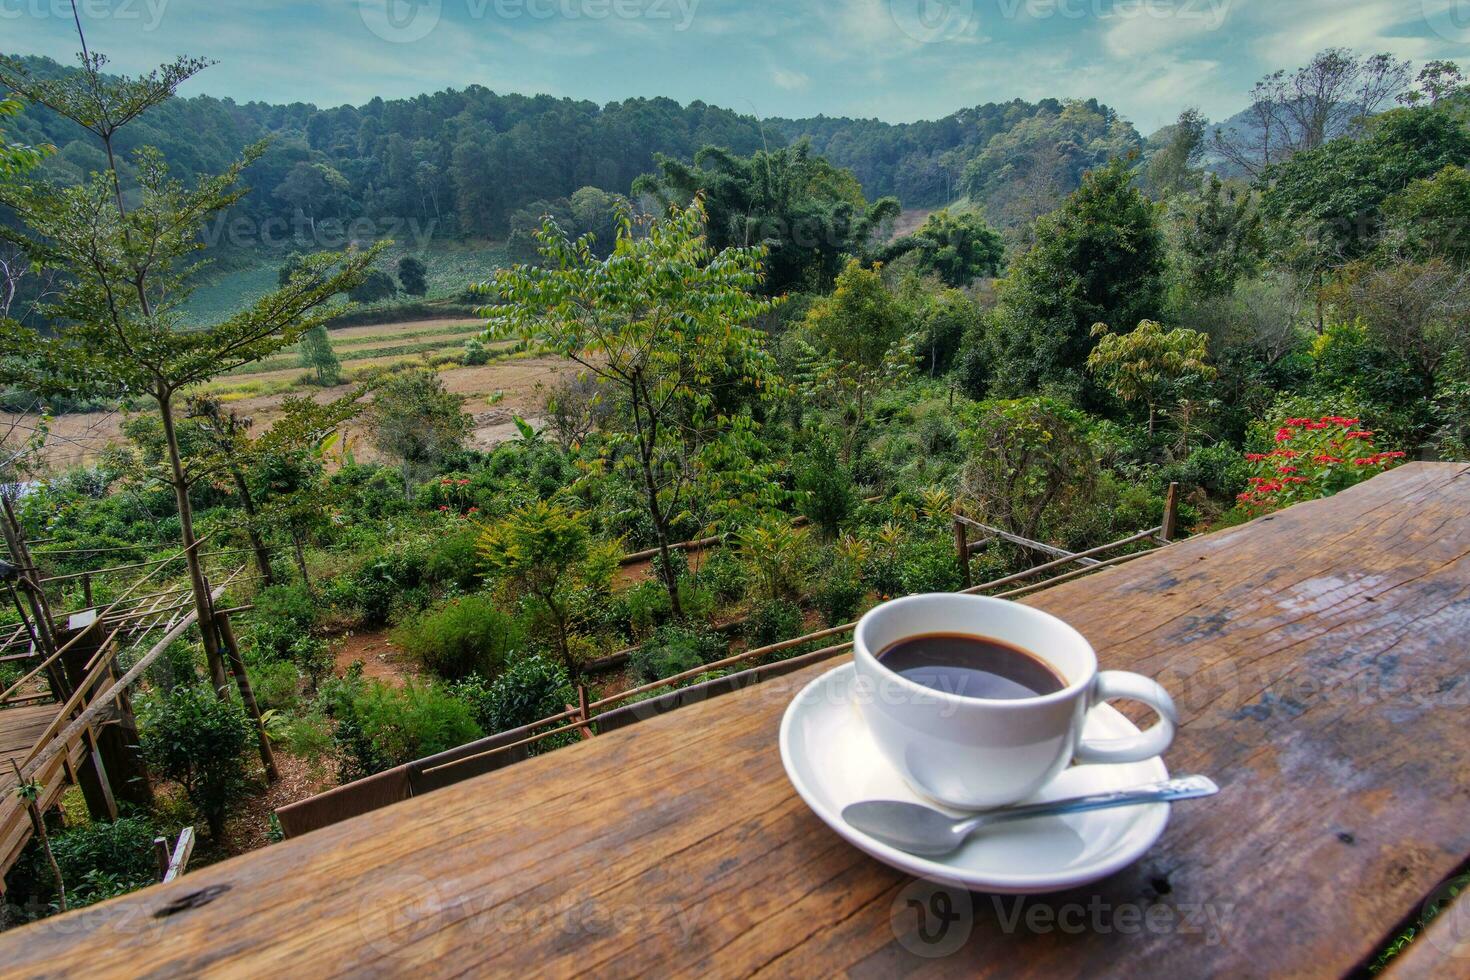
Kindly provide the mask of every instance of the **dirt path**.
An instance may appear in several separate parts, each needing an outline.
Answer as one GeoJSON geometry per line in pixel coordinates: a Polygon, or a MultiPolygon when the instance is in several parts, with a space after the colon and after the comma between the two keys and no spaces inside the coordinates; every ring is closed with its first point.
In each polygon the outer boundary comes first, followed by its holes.
{"type": "Polygon", "coordinates": [[[387,630],[350,633],[338,644],[335,654],[336,673],[343,676],[355,661],[361,661],[363,665],[363,676],[400,687],[410,680],[415,680],[424,676],[423,671],[389,640],[387,630]]]}

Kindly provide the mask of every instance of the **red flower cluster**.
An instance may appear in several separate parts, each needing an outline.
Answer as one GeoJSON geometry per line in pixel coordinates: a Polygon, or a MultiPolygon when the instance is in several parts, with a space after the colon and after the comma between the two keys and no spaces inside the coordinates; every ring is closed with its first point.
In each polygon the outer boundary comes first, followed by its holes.
{"type": "Polygon", "coordinates": [[[1236,498],[1247,508],[1258,512],[1330,494],[1365,479],[1377,470],[1405,457],[1403,452],[1370,452],[1375,432],[1357,428],[1362,420],[1339,415],[1324,415],[1318,418],[1288,418],[1279,424],[1273,436],[1278,448],[1269,453],[1248,453],[1245,460],[1256,465],[1258,475],[1250,478],[1250,488],[1236,498]]]}

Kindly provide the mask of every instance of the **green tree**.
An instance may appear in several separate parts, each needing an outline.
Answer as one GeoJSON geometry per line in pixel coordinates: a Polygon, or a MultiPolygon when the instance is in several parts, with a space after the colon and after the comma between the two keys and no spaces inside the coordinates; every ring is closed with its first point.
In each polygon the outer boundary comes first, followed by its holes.
{"type": "Polygon", "coordinates": [[[341,364],[334,352],[326,327],[319,324],[306,331],[302,336],[300,343],[300,363],[302,367],[313,370],[316,376],[315,383],[323,387],[333,386],[341,382],[341,364]]]}
{"type": "Polygon", "coordinates": [[[1385,245],[1391,251],[1420,261],[1439,257],[1460,266],[1470,265],[1470,207],[1470,170],[1463,166],[1449,165],[1430,177],[1417,180],[1384,202],[1384,212],[1387,223],[1385,245]]]}
{"type": "Polygon", "coordinates": [[[1042,382],[1076,382],[1092,346],[1090,331],[1095,322],[1134,322],[1159,316],[1162,305],[1165,252],[1153,205],[1132,184],[1132,174],[1122,160],[1087,174],[1081,186],[1058,211],[1037,221],[1034,245],[1014,262],[1007,277],[999,282],[994,324],[996,383],[1007,392],[1035,391],[1042,382]]]}
{"type": "Polygon", "coordinates": [[[399,281],[403,291],[407,295],[423,297],[428,291],[427,275],[427,267],[422,261],[412,256],[404,256],[399,260],[397,268],[399,281]]]}
{"type": "Polygon", "coordinates": [[[81,126],[99,140],[107,162],[104,169],[74,186],[41,181],[0,184],[0,203],[11,209],[27,232],[20,240],[34,262],[65,274],[58,295],[44,307],[55,328],[45,336],[10,322],[0,322],[0,341],[9,354],[0,367],[0,379],[37,392],[91,392],[149,397],[157,407],[168,464],[167,480],[174,492],[204,647],[216,687],[223,694],[227,683],[194,529],[189,474],[179,449],[175,404],[190,388],[294,344],[303,332],[331,315],[324,307],[335,295],[355,286],[376,251],[308,256],[288,285],[255,301],[250,307],[209,326],[193,323],[186,311],[194,254],[201,248],[206,224],[239,202],[244,192],[236,188],[242,170],[264,152],[258,145],[220,175],[199,177],[192,186],[173,179],[158,152],[144,147],[135,153],[130,172],[135,188],[126,196],[117,151],[120,131],[173,96],[179,85],[205,66],[203,61],[184,57],[138,79],[107,75],[105,57],[87,52],[84,44],[80,71],[61,78],[39,78],[14,59],[0,59],[0,83],[81,126]]]}
{"type": "Polygon", "coordinates": [[[882,250],[881,259],[890,262],[903,255],[913,253],[917,258],[917,268],[924,273],[936,276],[950,287],[968,287],[976,278],[998,275],[1004,254],[1004,242],[1000,234],[990,227],[982,216],[973,212],[953,214],[947,210],[940,210],[931,215],[914,234],[896,239],[882,250]]]}
{"type": "Polygon", "coordinates": [[[828,402],[839,402],[844,409],[849,399],[853,405],[844,451],[849,456],[855,436],[865,418],[868,402],[883,385],[898,381],[913,371],[917,337],[907,333],[908,321],[901,304],[884,283],[878,268],[866,269],[854,258],[837,278],[835,291],[812,306],[803,323],[803,333],[813,341],[809,345],[798,338],[797,347],[800,362],[800,381],[805,393],[828,402]]]}
{"type": "Polygon", "coordinates": [[[695,155],[692,167],[671,157],[657,156],[660,174],[642,176],[633,185],[634,194],[649,194],[665,205],[686,206],[699,197],[708,216],[707,231],[712,249],[765,247],[763,286],[770,296],[798,289],[825,290],[843,266],[844,256],[859,253],[882,222],[895,218],[900,210],[897,200],[888,197],[867,205],[856,177],[812,153],[808,141],[789,147],[759,151],[746,158],[709,145],[695,155]]]}
{"type": "Polygon", "coordinates": [[[598,383],[614,391],[618,412],[608,418],[610,462],[630,472],[641,489],[660,552],[660,571],[675,615],[684,617],[671,553],[671,521],[688,507],[687,493],[706,466],[707,453],[739,429],[739,420],[719,410],[720,400],[744,394],[765,395],[775,383],[774,362],[754,321],[773,310],[776,302],[759,297],[765,248],[713,248],[704,237],[706,214],[699,200],[652,223],[644,236],[635,236],[630,222],[621,225],[611,257],[598,260],[587,237],[572,242],[553,222],[542,227],[542,264],[502,270],[483,288],[497,302],[486,309],[491,337],[514,335],[537,341],[580,364],[598,383]]]}
{"type": "Polygon", "coordinates": [[[1207,337],[1201,332],[1183,328],[1167,331],[1157,322],[1144,319],[1133,331],[1123,334],[1112,334],[1106,324],[1096,324],[1092,334],[1100,339],[1087,361],[1088,369],[1099,375],[1124,402],[1141,401],[1148,406],[1148,432],[1154,434],[1158,407],[1166,402],[1179,403],[1216,374],[1215,369],[1206,363],[1207,337]]]}
{"type": "Polygon", "coordinates": [[[273,191],[275,197],[297,209],[307,218],[312,236],[316,237],[316,218],[333,216],[341,210],[343,198],[350,192],[350,185],[340,172],[327,163],[302,161],[295,165],[273,191]]]}
{"type": "Polygon", "coordinates": [[[179,783],[197,812],[206,819],[214,842],[221,841],[225,821],[231,807],[247,789],[245,752],[253,741],[253,729],[243,708],[231,698],[218,698],[206,687],[182,684],[169,693],[159,694],[144,704],[140,726],[142,749],[150,767],[160,776],[179,783]]]}
{"type": "Polygon", "coordinates": [[[961,497],[983,520],[1017,534],[1034,539],[1062,537],[1075,522],[1091,514],[1097,505],[1100,467],[1088,437],[1086,415],[1048,398],[1031,398],[1012,401],[986,401],[977,406],[969,425],[970,456],[961,477],[961,497]]]}
{"type": "Polygon", "coordinates": [[[1165,200],[1176,194],[1193,191],[1201,185],[1202,173],[1198,165],[1203,152],[1206,121],[1197,108],[1188,108],[1181,113],[1177,121],[1155,137],[1165,136],[1166,140],[1158,151],[1149,157],[1145,172],[1145,187],[1148,194],[1156,200],[1165,200]]]}
{"type": "Polygon", "coordinates": [[[1200,196],[1178,195],[1172,201],[1171,215],[1176,239],[1176,255],[1182,284],[1193,299],[1212,299],[1230,294],[1237,282],[1251,273],[1257,264],[1260,247],[1260,217],[1249,192],[1223,182],[1213,174],[1200,196]]]}
{"type": "Polygon", "coordinates": [[[581,588],[607,589],[616,558],[603,549],[592,550],[585,517],[560,505],[538,501],[513,510],[503,521],[485,529],[477,545],[486,569],[513,590],[535,598],[554,630],[557,653],[563,665],[574,674],[579,670],[570,648],[572,593],[581,588]]]}
{"type": "Polygon", "coordinates": [[[349,297],[354,303],[373,303],[391,299],[396,295],[397,287],[389,273],[376,269],[371,269],[364,274],[360,282],[349,291],[349,297]]]}
{"type": "Polygon", "coordinates": [[[411,499],[415,485],[434,473],[447,453],[460,449],[474,422],[463,410],[464,396],[448,392],[439,376],[433,370],[416,370],[392,376],[382,385],[368,410],[369,438],[380,451],[397,462],[403,478],[405,498],[411,499]]]}
{"type": "MultiPolygon", "coordinates": [[[[0,178],[14,176],[37,165],[47,153],[55,149],[49,146],[35,147],[22,144],[12,144],[5,140],[3,130],[0,130],[0,178]]],[[[6,98],[0,98],[0,120],[18,115],[23,105],[17,100],[6,98]]]]}

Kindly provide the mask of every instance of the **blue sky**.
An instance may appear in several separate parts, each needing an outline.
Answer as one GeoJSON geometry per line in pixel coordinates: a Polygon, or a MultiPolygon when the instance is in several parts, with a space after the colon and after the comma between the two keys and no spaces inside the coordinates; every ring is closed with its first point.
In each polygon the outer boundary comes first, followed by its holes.
{"type": "MultiPolygon", "coordinates": [[[[219,60],[184,90],[236,98],[329,105],[481,84],[500,92],[546,93],[601,101],[662,94],[685,102],[696,99],[766,116],[851,115],[902,121],[942,116],[962,106],[1015,97],[1096,97],[1115,106],[1145,133],[1171,120],[1188,104],[1217,119],[1242,108],[1253,81],[1268,70],[1298,65],[1324,46],[1343,45],[1366,51],[1386,50],[1418,62],[1433,58],[1470,59],[1470,0],[700,0],[79,0],[90,43],[124,71],[139,71],[182,52],[219,60]]],[[[68,0],[0,0],[0,49],[69,60],[77,47],[68,0]]]]}

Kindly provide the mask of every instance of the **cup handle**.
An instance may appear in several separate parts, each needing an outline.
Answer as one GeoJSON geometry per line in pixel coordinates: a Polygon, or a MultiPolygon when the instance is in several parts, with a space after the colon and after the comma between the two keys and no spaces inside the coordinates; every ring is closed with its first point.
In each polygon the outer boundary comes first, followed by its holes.
{"type": "Polygon", "coordinates": [[[1135,673],[1122,671],[1105,671],[1098,674],[1090,697],[1091,707],[1113,698],[1125,698],[1138,701],[1152,707],[1160,719],[1147,730],[1136,735],[1110,739],[1079,741],[1075,754],[1078,763],[1112,764],[1141,761],[1161,755],[1172,742],[1177,722],[1177,713],[1171,697],[1156,681],[1135,673]]]}

